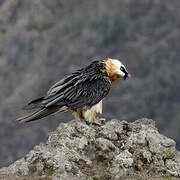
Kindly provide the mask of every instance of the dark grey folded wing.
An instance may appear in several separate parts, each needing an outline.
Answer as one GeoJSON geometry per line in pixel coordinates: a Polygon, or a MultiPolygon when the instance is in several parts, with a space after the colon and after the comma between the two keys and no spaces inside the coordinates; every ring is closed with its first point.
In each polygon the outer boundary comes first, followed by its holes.
{"type": "Polygon", "coordinates": [[[72,109],[75,109],[86,106],[92,106],[96,104],[106,96],[110,90],[111,85],[108,77],[101,75],[95,75],[87,76],[84,74],[77,74],[72,77],[67,79],[62,80],[60,83],[56,83],[50,90],[45,98],[42,102],[43,106],[47,107],[54,106],[63,106],[65,105],[72,109]]]}

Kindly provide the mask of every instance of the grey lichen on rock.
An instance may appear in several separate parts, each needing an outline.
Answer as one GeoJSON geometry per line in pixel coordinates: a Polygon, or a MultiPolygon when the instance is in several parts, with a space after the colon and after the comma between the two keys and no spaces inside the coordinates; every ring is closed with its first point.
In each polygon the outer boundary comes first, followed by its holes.
{"type": "Polygon", "coordinates": [[[175,149],[176,144],[173,140],[159,133],[153,120],[144,118],[131,123],[114,119],[103,124],[87,125],[84,121],[73,120],[68,123],[62,123],[57,127],[56,131],[52,132],[49,136],[46,143],[42,143],[29,152],[25,157],[17,161],[8,167],[0,169],[0,177],[4,178],[23,179],[31,178],[62,179],[117,179],[136,178],[161,177],[165,175],[177,177],[180,177],[180,153],[175,149]]]}

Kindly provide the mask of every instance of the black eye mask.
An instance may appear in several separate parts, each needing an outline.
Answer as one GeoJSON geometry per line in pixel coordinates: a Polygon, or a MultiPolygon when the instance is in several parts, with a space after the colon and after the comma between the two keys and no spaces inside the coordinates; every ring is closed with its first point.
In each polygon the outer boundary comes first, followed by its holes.
{"type": "Polygon", "coordinates": [[[123,67],[119,68],[121,69],[121,71],[125,73],[124,77],[122,78],[125,80],[127,79],[125,78],[130,77],[128,75],[128,71],[123,67]]]}

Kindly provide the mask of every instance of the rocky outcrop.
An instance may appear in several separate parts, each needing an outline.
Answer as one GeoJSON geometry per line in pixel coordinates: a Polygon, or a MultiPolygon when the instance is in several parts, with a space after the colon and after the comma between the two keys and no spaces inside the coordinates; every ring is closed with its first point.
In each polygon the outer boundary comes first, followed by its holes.
{"type": "Polygon", "coordinates": [[[57,129],[52,133],[49,136],[46,143],[43,143],[37,146],[23,158],[17,161],[8,167],[0,169],[0,177],[10,179],[52,179],[56,180],[61,179],[65,180],[74,179],[86,179],[90,180],[107,179],[112,179],[141,178],[145,179],[149,177],[153,178],[153,177],[157,178],[172,176],[177,178],[180,177],[180,153],[175,149],[176,144],[175,141],[160,134],[156,128],[153,120],[144,118],[131,123],[114,119],[105,123],[104,121],[98,121],[93,125],[88,125],[82,121],[74,120],[68,123],[61,123],[57,129]]]}

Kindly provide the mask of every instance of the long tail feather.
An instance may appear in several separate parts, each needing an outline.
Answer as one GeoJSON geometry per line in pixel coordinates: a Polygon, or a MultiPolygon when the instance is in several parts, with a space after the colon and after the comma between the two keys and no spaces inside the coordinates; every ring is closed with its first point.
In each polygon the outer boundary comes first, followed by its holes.
{"type": "Polygon", "coordinates": [[[31,113],[27,115],[20,118],[16,119],[16,121],[21,123],[24,122],[28,122],[40,119],[51,114],[56,112],[59,108],[57,107],[52,107],[50,108],[44,108],[40,109],[37,111],[31,113]]]}

